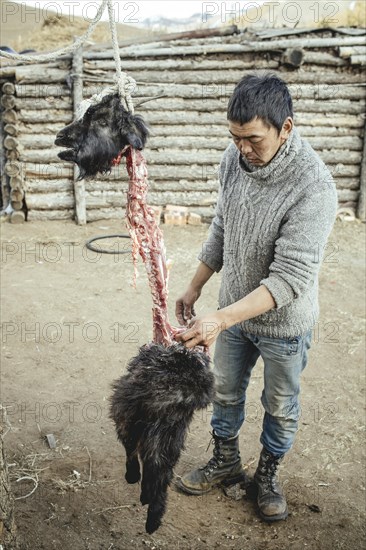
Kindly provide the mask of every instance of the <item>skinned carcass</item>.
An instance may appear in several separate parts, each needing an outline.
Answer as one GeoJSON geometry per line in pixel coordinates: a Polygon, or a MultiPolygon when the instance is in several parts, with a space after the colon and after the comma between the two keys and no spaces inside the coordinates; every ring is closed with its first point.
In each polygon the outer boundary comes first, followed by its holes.
{"type": "MultiPolygon", "coordinates": [[[[132,252],[135,269],[138,255],[142,258],[146,268],[153,301],[153,342],[141,347],[138,353],[128,364],[127,373],[114,382],[109,416],[114,420],[117,435],[126,450],[126,479],[128,483],[136,483],[141,479],[140,460],[142,464],[141,504],[148,504],[146,531],[152,534],[160,525],[166,508],[167,490],[173,476],[173,469],[179,459],[184,443],[188,427],[195,411],[207,407],[214,397],[214,378],[210,368],[210,358],[203,348],[188,349],[175,341],[176,334],[182,330],[172,327],[168,320],[167,300],[168,296],[167,281],[168,276],[162,232],[156,223],[153,210],[147,205],[146,198],[148,187],[146,162],[140,150],[144,146],[147,135],[147,128],[141,117],[132,117],[127,112],[118,147],[113,145],[114,125],[110,128],[103,123],[113,117],[107,113],[103,120],[98,108],[89,111],[90,106],[86,112],[88,124],[74,127],[72,123],[57,136],[56,144],[71,147],[71,151],[60,153],[59,157],[79,163],[82,173],[93,175],[99,171],[105,172],[125,154],[129,180],[127,207],[127,223],[132,241],[132,252]],[[96,141],[95,135],[105,140],[105,144],[96,141]],[[108,151],[108,163],[104,152],[108,151]],[[72,131],[65,132],[70,126],[72,131]]],[[[103,103],[106,111],[113,106],[103,103]]]]}

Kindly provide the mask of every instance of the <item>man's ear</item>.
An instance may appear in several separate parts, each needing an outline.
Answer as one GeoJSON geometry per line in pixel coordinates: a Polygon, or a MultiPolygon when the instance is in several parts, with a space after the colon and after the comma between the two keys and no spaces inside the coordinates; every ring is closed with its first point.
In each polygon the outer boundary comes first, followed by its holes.
{"type": "Polygon", "coordinates": [[[292,130],[294,125],[293,120],[291,117],[287,117],[287,118],[284,123],[281,132],[281,137],[285,138],[286,139],[288,138],[292,130]]]}

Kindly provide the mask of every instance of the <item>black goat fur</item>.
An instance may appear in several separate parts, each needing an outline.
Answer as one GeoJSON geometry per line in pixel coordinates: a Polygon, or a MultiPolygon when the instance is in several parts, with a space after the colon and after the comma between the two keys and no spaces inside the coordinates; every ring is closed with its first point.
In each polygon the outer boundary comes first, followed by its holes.
{"type": "Polygon", "coordinates": [[[138,115],[133,115],[124,109],[118,94],[111,94],[106,96],[97,104],[91,105],[80,119],[76,119],[57,134],[55,142],[56,145],[69,148],[65,151],[61,151],[58,155],[62,160],[75,162],[79,169],[79,180],[89,177],[94,177],[98,173],[108,173],[112,167],[112,162],[125,147],[129,145],[140,150],[145,146],[149,131],[142,117],[138,115]]]}
{"type": "Polygon", "coordinates": [[[126,471],[125,478],[128,483],[137,483],[141,478],[139,458],[143,466],[140,501],[143,505],[148,504],[146,531],[151,534],[159,528],[166,508],[167,490],[173,476],[173,469],[178,461],[185,441],[187,431],[195,411],[207,407],[214,397],[214,378],[210,366],[210,360],[205,353],[194,350],[189,350],[179,343],[168,347],[153,343],[140,348],[138,355],[129,362],[128,373],[113,383],[114,390],[111,400],[110,417],[114,420],[117,434],[126,451],[126,471]]]}

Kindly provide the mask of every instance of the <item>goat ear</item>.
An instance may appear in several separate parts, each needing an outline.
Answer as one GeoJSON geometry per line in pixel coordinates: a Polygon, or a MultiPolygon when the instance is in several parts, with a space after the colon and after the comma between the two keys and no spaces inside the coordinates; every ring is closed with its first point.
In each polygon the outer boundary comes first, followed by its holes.
{"type": "Polygon", "coordinates": [[[141,139],[137,134],[132,132],[128,132],[126,136],[126,138],[129,144],[134,148],[140,150],[142,150],[144,145],[141,139]]]}

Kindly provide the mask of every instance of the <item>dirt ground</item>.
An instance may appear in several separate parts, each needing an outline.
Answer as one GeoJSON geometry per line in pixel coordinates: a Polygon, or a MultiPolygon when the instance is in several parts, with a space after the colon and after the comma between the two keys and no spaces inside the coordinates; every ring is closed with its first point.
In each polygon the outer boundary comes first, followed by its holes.
{"type": "MultiPolygon", "coordinates": [[[[302,411],[296,443],[281,466],[281,477],[288,499],[290,514],[286,521],[269,526],[258,519],[254,502],[245,497],[234,500],[218,489],[203,497],[188,497],[170,487],[168,507],[163,526],[151,537],[144,532],[146,509],[139,504],[139,485],[128,486],[124,480],[124,453],[115,436],[112,423],[107,416],[111,382],[125,371],[126,363],[152,335],[150,296],[142,264],[136,290],[131,287],[133,270],[129,255],[108,255],[89,252],[84,246],[87,237],[125,232],[120,221],[105,221],[79,227],[72,222],[27,223],[23,225],[2,224],[2,333],[1,400],[6,408],[9,428],[4,440],[16,503],[16,514],[21,550],[128,550],[137,548],[164,549],[205,549],[296,550],[359,549],[364,544],[365,495],[364,426],[365,389],[364,334],[365,242],[364,225],[358,222],[337,221],[330,239],[320,277],[321,317],[314,331],[309,363],[302,376],[302,411]],[[46,434],[54,434],[57,448],[51,449],[45,439],[46,434]]],[[[196,257],[208,227],[163,227],[168,257],[174,261],[170,277],[170,307],[172,320],[175,300],[184,289],[196,265],[196,257]]],[[[263,364],[260,359],[252,376],[247,403],[247,421],[241,432],[241,454],[250,474],[254,472],[260,448],[259,438],[263,413],[260,402],[263,364]]],[[[210,458],[210,410],[196,416],[189,434],[186,448],[176,469],[177,476],[210,458]]],[[[220,276],[214,276],[198,303],[198,313],[215,309],[220,276]]],[[[120,242],[120,248],[129,246],[128,240],[120,242]]]]}

